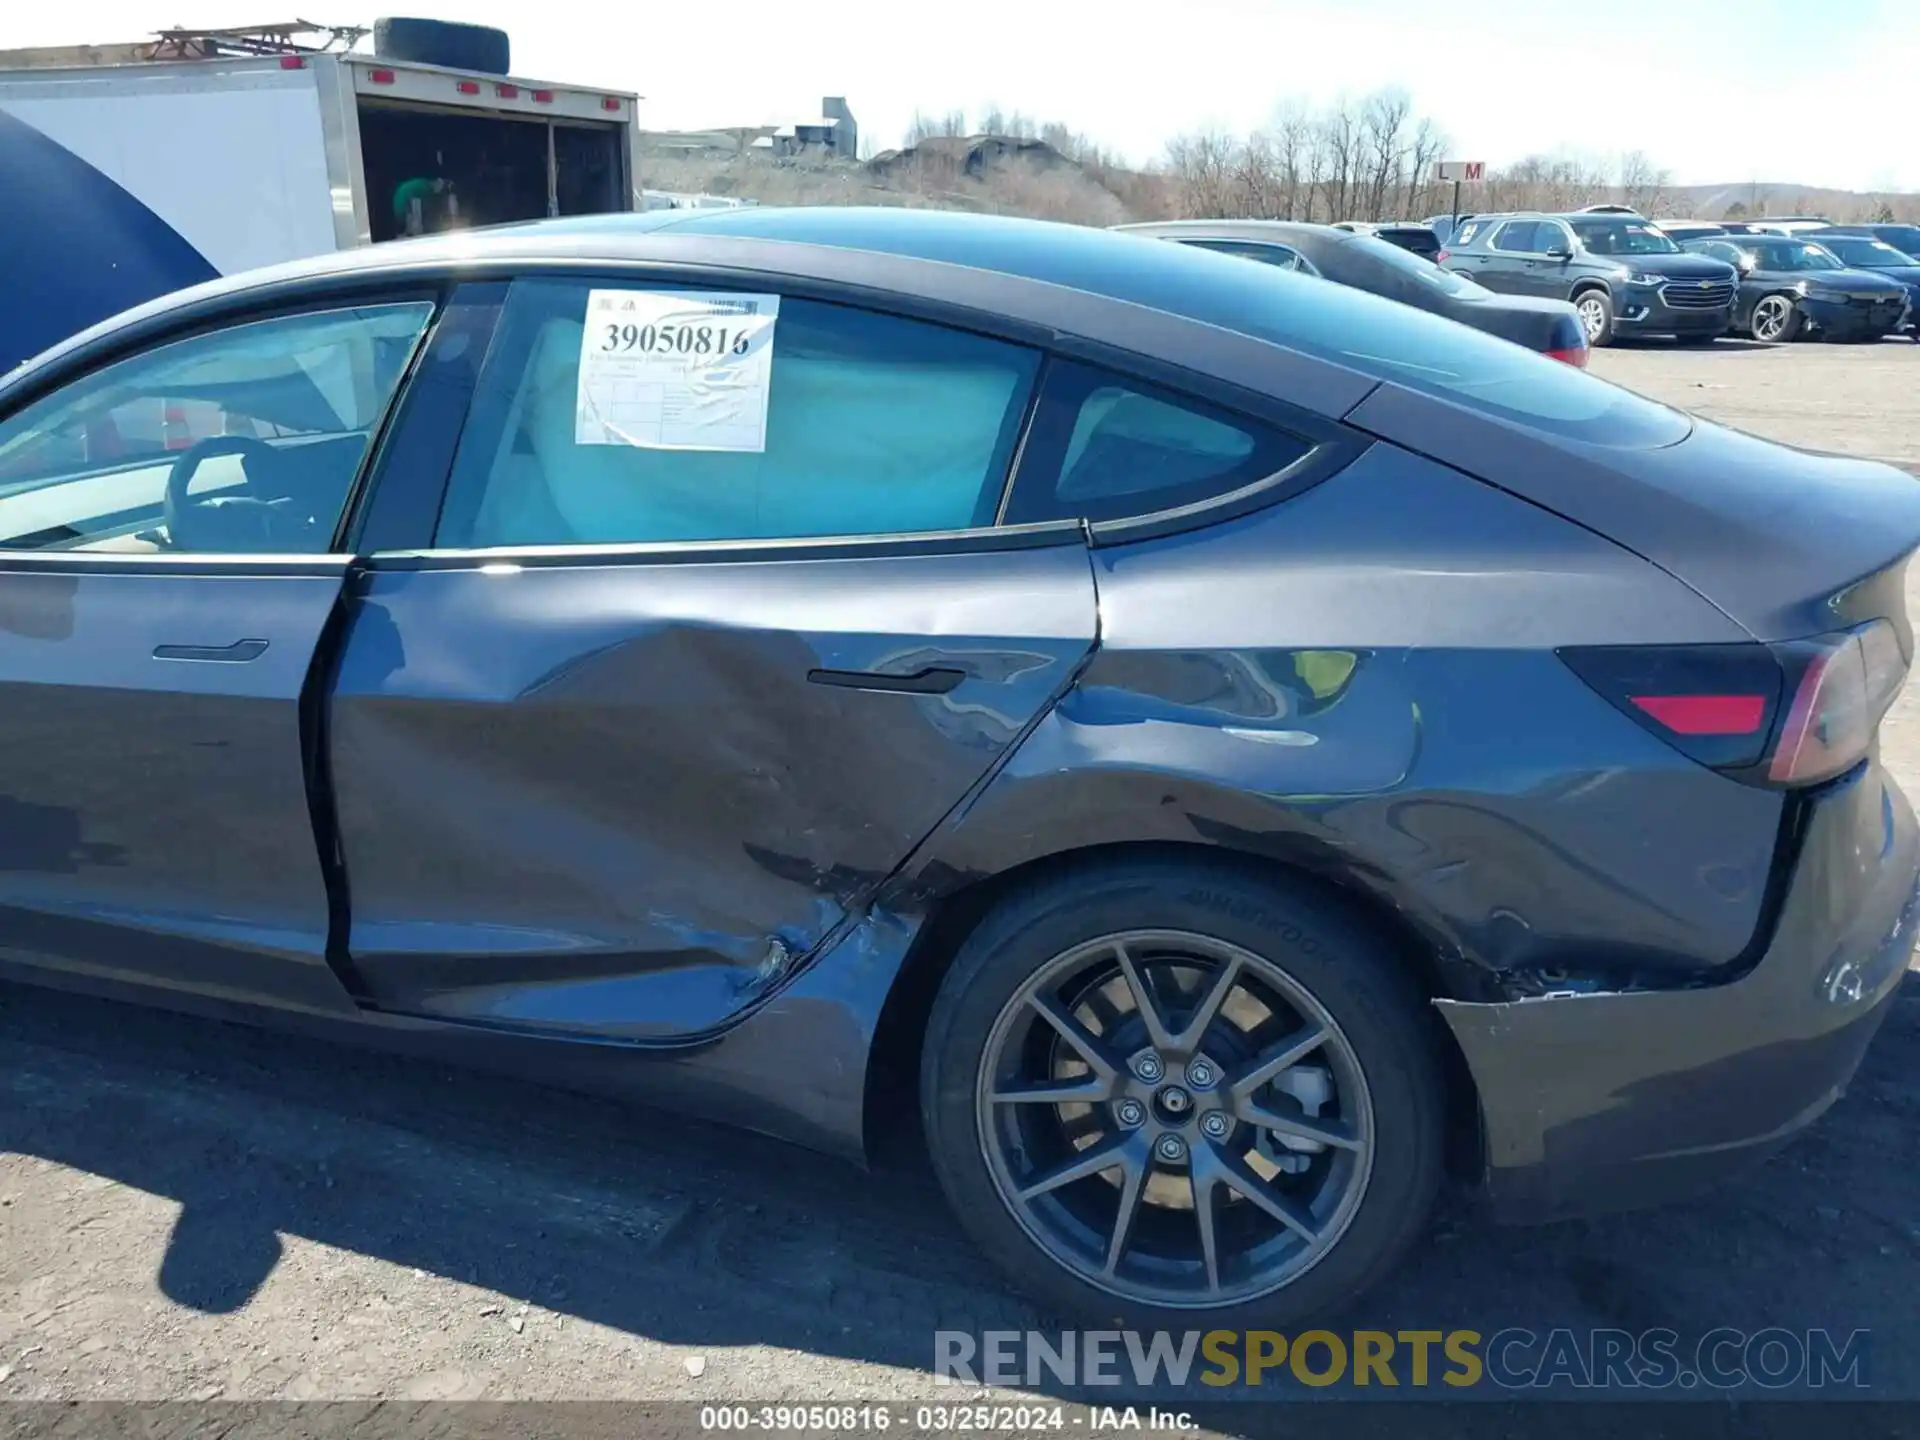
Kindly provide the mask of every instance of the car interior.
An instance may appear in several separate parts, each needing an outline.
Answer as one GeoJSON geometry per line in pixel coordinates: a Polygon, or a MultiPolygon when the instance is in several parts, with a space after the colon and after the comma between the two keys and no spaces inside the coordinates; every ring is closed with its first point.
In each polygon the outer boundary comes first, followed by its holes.
{"type": "Polygon", "coordinates": [[[142,553],[318,553],[326,551],[375,426],[431,308],[425,303],[289,317],[196,337],[113,365],[28,407],[0,430],[0,547],[142,553]]]}

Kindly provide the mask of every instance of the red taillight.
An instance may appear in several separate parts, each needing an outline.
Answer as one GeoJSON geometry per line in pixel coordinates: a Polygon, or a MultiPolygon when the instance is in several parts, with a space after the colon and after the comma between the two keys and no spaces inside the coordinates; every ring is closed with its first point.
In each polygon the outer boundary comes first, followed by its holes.
{"type": "Polygon", "coordinates": [[[613,112],[619,111],[621,107],[621,100],[616,97],[608,96],[601,99],[601,108],[606,111],[613,112]]]}
{"type": "Polygon", "coordinates": [[[1765,695],[1680,694],[1636,696],[1629,697],[1634,705],[1669,730],[1679,735],[1752,735],[1759,731],[1764,721],[1769,697],[1765,695]]]}
{"type": "Polygon", "coordinates": [[[1544,352],[1548,357],[1579,368],[1586,368],[1589,361],[1589,348],[1584,345],[1572,348],[1548,350],[1544,352]]]}
{"type": "Polygon", "coordinates": [[[532,99],[537,103],[552,103],[554,99],[554,92],[546,89],[536,89],[531,92],[532,99]]]}
{"type": "Polygon", "coordinates": [[[1893,625],[1882,619],[1850,631],[1789,643],[1658,647],[1591,647],[1562,650],[1561,659],[1604,698],[1690,758],[1750,783],[1786,786],[1814,785],[1846,772],[1867,754],[1879,724],[1905,682],[1909,662],[1893,625]]]}
{"type": "Polygon", "coordinates": [[[1435,264],[1444,264],[1450,257],[1450,251],[1443,247],[1437,253],[1435,260],[1435,264]]]}
{"type": "Polygon", "coordinates": [[[279,67],[283,70],[299,70],[305,68],[306,62],[305,57],[298,55],[284,55],[279,58],[279,67]]]}
{"type": "Polygon", "coordinates": [[[395,83],[396,75],[392,69],[372,69],[367,76],[371,82],[376,84],[389,85],[395,83]]]}
{"type": "Polygon", "coordinates": [[[456,88],[458,93],[466,95],[480,95],[480,86],[477,81],[457,81],[456,88]]]}
{"type": "Polygon", "coordinates": [[[502,83],[495,86],[496,94],[499,98],[517,98],[519,94],[519,88],[515,85],[502,83]]]}

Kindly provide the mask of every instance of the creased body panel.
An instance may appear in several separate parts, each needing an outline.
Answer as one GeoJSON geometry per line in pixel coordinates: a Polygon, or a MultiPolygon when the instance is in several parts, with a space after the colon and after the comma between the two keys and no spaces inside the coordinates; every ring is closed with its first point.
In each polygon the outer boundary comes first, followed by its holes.
{"type": "Polygon", "coordinates": [[[1373,892],[1420,928],[1440,954],[1470,961],[1457,978],[1465,994],[1496,977],[1660,971],[1684,975],[1740,957],[1760,924],[1782,808],[1781,796],[1714,775],[1620,715],[1557,659],[1555,645],[1644,642],[1727,643],[1743,632],[1672,578],[1614,545],[1456,472],[1381,445],[1340,474],[1285,504],[1204,532],[1096,550],[1103,644],[1076,685],[977,800],[917,856],[912,883],[934,890],[1051,853],[1122,841],[1202,844],[1278,860],[1373,892]]]}
{"type": "Polygon", "coordinates": [[[596,563],[377,571],[371,575],[347,641],[333,705],[331,749],[352,915],[351,954],[372,998],[386,1008],[568,1032],[667,1040],[723,1024],[792,958],[805,955],[929,833],[1063,687],[1092,644],[1095,615],[1087,554],[1079,544],[1005,552],[757,563],[596,563]],[[930,673],[946,693],[860,688],[864,672],[879,686],[930,673]]]}

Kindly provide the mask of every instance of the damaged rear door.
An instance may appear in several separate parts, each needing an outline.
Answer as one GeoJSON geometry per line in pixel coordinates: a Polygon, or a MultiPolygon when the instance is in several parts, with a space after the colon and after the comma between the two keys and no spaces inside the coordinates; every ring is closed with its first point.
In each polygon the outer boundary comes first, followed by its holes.
{"type": "Polygon", "coordinates": [[[350,955],[366,1001],[389,1011],[569,1034],[669,1041],[722,1025],[841,924],[1062,693],[1095,639],[1095,596],[1078,526],[997,527],[1004,482],[1031,399],[1039,356],[1020,346],[895,315],[772,293],[692,292],[633,280],[543,279],[514,284],[469,416],[430,548],[372,558],[344,647],[328,726],[340,845],[351,909],[350,955]],[[685,366],[623,361],[670,328],[694,330],[685,366]]]}

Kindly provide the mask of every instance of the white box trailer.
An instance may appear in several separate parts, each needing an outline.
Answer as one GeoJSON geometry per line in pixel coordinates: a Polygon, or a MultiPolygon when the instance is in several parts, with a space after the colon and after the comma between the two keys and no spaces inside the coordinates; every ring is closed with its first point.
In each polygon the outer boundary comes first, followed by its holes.
{"type": "Polygon", "coordinates": [[[0,371],[79,328],[131,304],[200,279],[391,239],[419,228],[434,230],[639,208],[633,157],[638,96],[338,51],[0,70],[0,266],[17,298],[25,285],[54,288],[40,303],[14,304],[0,321],[0,371]],[[439,182],[425,199],[395,199],[425,189],[412,181],[439,182]]]}

